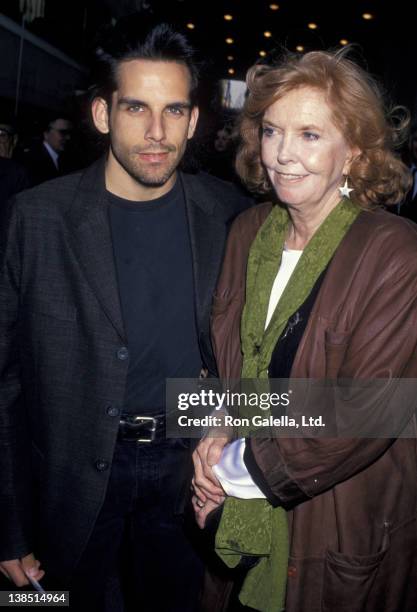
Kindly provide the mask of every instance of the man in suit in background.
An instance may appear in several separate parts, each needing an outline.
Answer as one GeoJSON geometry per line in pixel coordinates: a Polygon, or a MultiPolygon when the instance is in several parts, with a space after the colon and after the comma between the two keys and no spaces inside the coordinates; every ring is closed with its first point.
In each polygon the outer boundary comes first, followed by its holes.
{"type": "Polygon", "coordinates": [[[217,374],[209,334],[210,308],[230,220],[252,202],[230,185],[207,175],[187,175],[177,170],[188,142],[195,130],[198,116],[196,101],[197,75],[193,52],[183,35],[162,24],[143,32],[143,17],[138,24],[130,15],[99,48],[96,79],[91,89],[93,120],[98,131],[109,138],[108,156],[84,171],[43,184],[17,197],[1,222],[0,331],[0,437],[5,441],[0,456],[0,569],[18,586],[27,584],[27,573],[47,584],[70,588],[73,609],[104,612],[103,593],[109,581],[116,581],[121,549],[127,550],[136,611],[190,612],[196,609],[203,570],[202,562],[184,531],[181,515],[191,476],[191,450],[187,441],[165,439],[165,378],[198,377],[202,369],[217,374]]]}
{"type": "Polygon", "coordinates": [[[66,173],[71,170],[65,158],[65,153],[70,142],[73,129],[72,122],[61,116],[52,116],[46,122],[42,142],[30,149],[24,160],[30,172],[34,184],[38,184],[53,179],[66,173]]]}

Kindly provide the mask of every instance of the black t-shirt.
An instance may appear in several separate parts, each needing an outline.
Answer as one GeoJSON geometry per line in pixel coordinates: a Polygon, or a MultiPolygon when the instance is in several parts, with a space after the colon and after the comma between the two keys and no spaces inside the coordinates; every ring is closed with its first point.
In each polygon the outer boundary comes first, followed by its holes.
{"type": "Polygon", "coordinates": [[[307,326],[308,320],[327,271],[327,266],[316,281],[310,293],[300,307],[289,319],[274,348],[268,370],[269,378],[276,379],[282,378],[287,379],[289,378],[298,348],[307,326]]]}
{"type": "Polygon", "coordinates": [[[184,195],[178,179],[171,191],[156,200],[134,202],[120,198],[108,192],[109,214],[121,304],[129,352],[129,363],[126,392],[123,410],[126,414],[153,415],[164,413],[165,408],[165,378],[198,378],[201,366],[195,315],[192,258],[184,195]]]}

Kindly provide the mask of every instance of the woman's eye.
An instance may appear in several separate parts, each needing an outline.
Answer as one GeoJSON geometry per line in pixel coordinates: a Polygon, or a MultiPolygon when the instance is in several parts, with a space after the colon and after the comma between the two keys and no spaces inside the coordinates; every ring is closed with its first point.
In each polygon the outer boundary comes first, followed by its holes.
{"type": "Polygon", "coordinates": [[[303,137],[307,140],[311,141],[315,141],[319,139],[319,135],[315,133],[309,132],[303,132],[303,137]]]}
{"type": "Polygon", "coordinates": [[[262,128],[262,132],[263,136],[267,137],[271,137],[274,133],[274,129],[268,126],[263,126],[262,128]]]}

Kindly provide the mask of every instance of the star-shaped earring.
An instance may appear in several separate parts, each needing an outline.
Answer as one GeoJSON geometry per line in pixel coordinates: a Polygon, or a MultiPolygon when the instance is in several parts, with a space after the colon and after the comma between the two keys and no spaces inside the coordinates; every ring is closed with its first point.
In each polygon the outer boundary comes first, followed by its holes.
{"type": "Polygon", "coordinates": [[[345,180],[345,182],[343,186],[338,188],[342,197],[346,197],[346,198],[350,199],[350,192],[354,191],[353,190],[353,189],[348,187],[348,180],[346,175],[345,180]]]}

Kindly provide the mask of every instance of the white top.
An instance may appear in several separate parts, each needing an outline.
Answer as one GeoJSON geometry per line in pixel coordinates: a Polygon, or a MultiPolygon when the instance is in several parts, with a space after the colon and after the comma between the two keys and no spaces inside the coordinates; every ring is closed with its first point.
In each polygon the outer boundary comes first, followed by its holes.
{"type": "Polygon", "coordinates": [[[280,267],[274,281],[271,292],[265,325],[265,329],[267,328],[278,303],[291,276],[302,254],[303,250],[291,250],[284,248],[280,267]]]}
{"type": "Polygon", "coordinates": [[[58,171],[58,162],[59,154],[45,141],[42,143],[48,152],[54,164],[58,171]]]}
{"type": "MultiPolygon", "coordinates": [[[[227,495],[242,499],[254,499],[265,498],[265,496],[254,482],[246,467],[243,459],[245,448],[245,439],[241,438],[226,446],[223,450],[220,460],[212,469],[219,480],[224,490],[227,495]]],[[[284,248],[282,255],[281,264],[273,284],[270,297],[267,315],[265,323],[265,330],[269,323],[286,286],[301,256],[303,251],[299,250],[291,250],[284,248]]]]}

